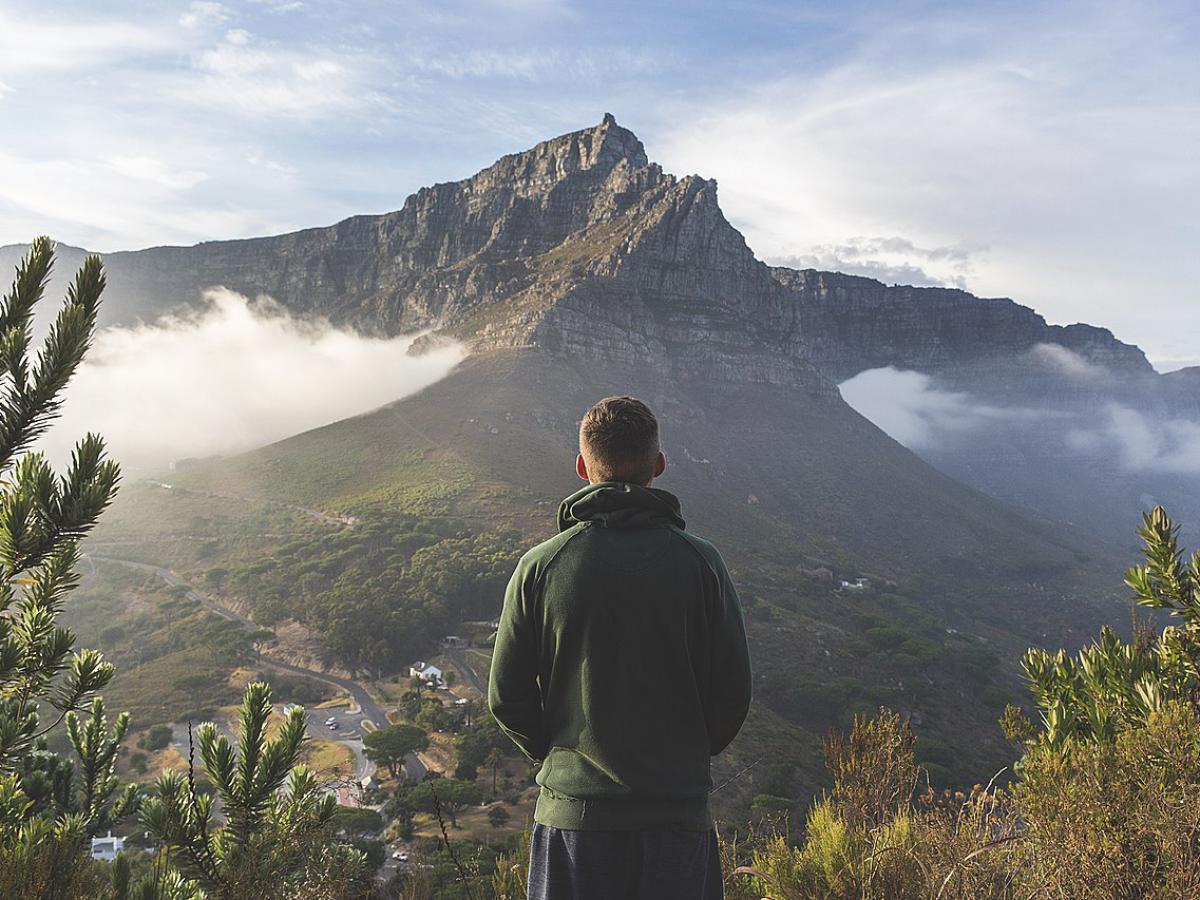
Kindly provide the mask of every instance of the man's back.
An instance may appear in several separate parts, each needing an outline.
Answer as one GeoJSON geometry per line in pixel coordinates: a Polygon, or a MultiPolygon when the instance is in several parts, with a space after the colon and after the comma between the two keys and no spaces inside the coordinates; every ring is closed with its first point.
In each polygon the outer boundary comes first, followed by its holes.
{"type": "Polygon", "coordinates": [[[734,738],[749,708],[751,679],[744,623],[738,600],[721,557],[710,544],[685,532],[677,498],[649,485],[667,469],[657,419],[642,401],[625,396],[603,398],[582,417],[576,473],[590,485],[565,500],[559,510],[559,535],[529,551],[520,561],[507,589],[492,662],[488,704],[501,727],[530,758],[542,764],[536,781],[541,785],[530,849],[529,898],[536,900],[717,900],[724,895],[719,853],[708,804],[710,758],[734,738]]]}
{"type": "Polygon", "coordinates": [[[719,554],[710,544],[685,532],[677,500],[667,492],[623,483],[601,483],[585,488],[562,503],[559,535],[525,554],[509,586],[493,661],[490,702],[497,720],[530,757],[544,761],[536,781],[543,787],[536,816],[538,823],[577,830],[708,829],[709,756],[721,751],[736,734],[748,707],[750,684],[744,627],[737,599],[719,554]]]}

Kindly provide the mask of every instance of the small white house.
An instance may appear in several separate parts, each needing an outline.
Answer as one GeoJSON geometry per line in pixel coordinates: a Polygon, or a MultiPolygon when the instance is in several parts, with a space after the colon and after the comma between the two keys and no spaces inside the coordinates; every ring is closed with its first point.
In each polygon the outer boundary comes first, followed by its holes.
{"type": "Polygon", "coordinates": [[[844,590],[862,590],[868,587],[870,583],[868,578],[863,577],[857,577],[854,581],[840,580],[840,587],[844,590]]]}
{"type": "Polygon", "coordinates": [[[410,668],[409,673],[411,677],[418,677],[430,684],[435,686],[439,684],[443,681],[443,673],[441,669],[431,664],[421,661],[416,661],[410,668]]]}
{"type": "Polygon", "coordinates": [[[92,838],[91,843],[91,855],[94,860],[113,861],[118,853],[123,852],[125,847],[125,838],[112,836],[111,830],[107,836],[92,838]]]}

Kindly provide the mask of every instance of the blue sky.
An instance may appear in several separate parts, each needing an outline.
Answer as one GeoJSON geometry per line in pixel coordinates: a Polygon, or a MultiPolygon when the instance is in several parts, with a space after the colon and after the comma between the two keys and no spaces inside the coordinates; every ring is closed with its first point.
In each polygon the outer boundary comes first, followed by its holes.
{"type": "Polygon", "coordinates": [[[562,0],[367,2],[300,0],[45,4],[0,0],[0,244],[46,232],[68,243],[104,250],[274,233],[398,207],[421,185],[467,176],[496,158],[558,133],[596,123],[607,110],[642,137],[650,156],[671,171],[715,177],[725,211],[762,258],[874,274],[887,281],[958,284],[985,295],[1010,295],[1058,322],[1090,321],[1142,346],[1163,369],[1200,363],[1200,88],[1200,13],[1195,3],[585,3],[562,0]]]}

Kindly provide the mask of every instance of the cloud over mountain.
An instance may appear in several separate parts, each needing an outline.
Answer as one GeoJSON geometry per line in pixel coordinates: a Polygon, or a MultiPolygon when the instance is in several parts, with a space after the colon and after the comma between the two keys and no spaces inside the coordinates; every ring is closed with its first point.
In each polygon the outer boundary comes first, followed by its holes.
{"type": "Polygon", "coordinates": [[[445,376],[463,356],[458,345],[445,345],[420,355],[407,354],[414,337],[372,338],[332,327],[326,320],[294,318],[267,297],[253,300],[224,289],[206,291],[206,308],[194,313],[163,318],[150,325],[105,329],[97,335],[94,348],[69,387],[63,417],[46,438],[45,448],[60,462],[84,431],[96,431],[107,437],[112,454],[131,470],[163,466],[179,458],[237,452],[373,409],[413,393],[445,376]]]}

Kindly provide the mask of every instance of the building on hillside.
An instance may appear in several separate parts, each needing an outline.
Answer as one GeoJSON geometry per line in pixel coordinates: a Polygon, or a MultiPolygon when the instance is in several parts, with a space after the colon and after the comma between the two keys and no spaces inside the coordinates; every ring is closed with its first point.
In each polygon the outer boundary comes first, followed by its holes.
{"type": "Polygon", "coordinates": [[[862,590],[870,586],[870,581],[865,577],[857,577],[854,581],[840,580],[840,587],[845,590],[862,590]]]}
{"type": "Polygon", "coordinates": [[[125,847],[125,838],[113,836],[110,830],[107,836],[92,838],[91,843],[91,855],[94,860],[113,861],[118,853],[123,852],[125,847]]]}
{"type": "Polygon", "coordinates": [[[429,663],[422,661],[418,661],[410,666],[409,673],[411,677],[417,677],[430,684],[436,686],[442,683],[443,679],[443,673],[441,669],[429,663]]]}
{"type": "Polygon", "coordinates": [[[446,635],[441,642],[442,649],[464,649],[468,648],[470,643],[468,639],[457,635],[446,635]]]}

